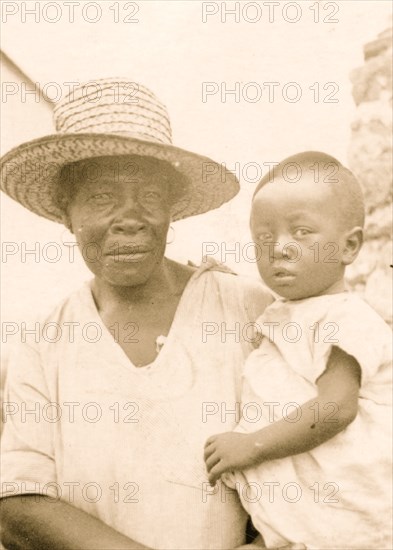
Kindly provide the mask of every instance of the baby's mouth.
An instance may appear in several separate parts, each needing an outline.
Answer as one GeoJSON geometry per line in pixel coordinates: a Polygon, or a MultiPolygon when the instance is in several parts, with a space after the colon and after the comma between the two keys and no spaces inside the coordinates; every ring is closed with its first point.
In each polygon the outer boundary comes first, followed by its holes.
{"type": "Polygon", "coordinates": [[[291,275],[295,274],[291,271],[285,268],[281,267],[278,267],[274,269],[274,273],[272,273],[276,276],[283,276],[291,275]]]}
{"type": "Polygon", "coordinates": [[[289,281],[295,278],[295,274],[291,271],[287,269],[283,268],[279,267],[281,268],[276,268],[273,272],[273,278],[277,281],[279,281],[284,282],[289,281]]]}

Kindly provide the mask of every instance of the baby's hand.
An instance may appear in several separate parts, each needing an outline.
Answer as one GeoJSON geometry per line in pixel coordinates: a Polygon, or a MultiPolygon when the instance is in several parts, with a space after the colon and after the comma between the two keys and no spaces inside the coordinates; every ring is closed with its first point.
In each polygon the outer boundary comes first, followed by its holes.
{"type": "Polygon", "coordinates": [[[213,486],[223,473],[232,470],[242,470],[252,466],[258,463],[258,449],[255,445],[253,434],[244,434],[228,432],[212,436],[206,441],[205,448],[204,457],[207,469],[209,482],[213,486]]]}

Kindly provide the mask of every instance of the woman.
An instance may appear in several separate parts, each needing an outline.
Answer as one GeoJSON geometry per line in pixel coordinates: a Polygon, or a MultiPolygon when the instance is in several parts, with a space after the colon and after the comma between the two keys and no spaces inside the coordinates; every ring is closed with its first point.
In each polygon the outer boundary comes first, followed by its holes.
{"type": "Polygon", "coordinates": [[[69,297],[42,323],[62,329],[62,338],[25,343],[14,357],[9,368],[5,401],[16,404],[18,411],[35,409],[39,415],[12,414],[7,417],[2,441],[3,543],[6,547],[28,549],[233,548],[244,543],[246,518],[236,495],[223,487],[214,490],[208,485],[203,460],[203,445],[210,434],[231,429],[237,421],[233,411],[239,396],[240,368],[251,347],[251,342],[213,334],[205,328],[242,326],[255,320],[272,298],[263,290],[206,261],[199,269],[168,260],[164,255],[170,222],[215,208],[235,195],[239,188],[235,177],[227,171],[225,183],[220,176],[203,177],[203,167],[212,160],[172,147],[166,109],[149,90],[139,85],[133,101],[127,101],[131,82],[114,80],[97,81],[101,95],[82,85],[55,107],[57,134],[18,146],[2,159],[3,190],[33,212],[66,225],[74,233],[85,262],[94,275],[93,281],[69,297]],[[125,94],[114,97],[113,84],[125,94]],[[32,174],[28,180],[21,175],[24,170],[32,174]]]}

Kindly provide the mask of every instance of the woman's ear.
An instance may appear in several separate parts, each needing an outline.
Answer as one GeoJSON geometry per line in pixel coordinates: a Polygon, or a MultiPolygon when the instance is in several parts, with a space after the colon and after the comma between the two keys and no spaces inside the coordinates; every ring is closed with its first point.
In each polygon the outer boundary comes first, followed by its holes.
{"type": "Polygon", "coordinates": [[[348,265],[352,263],[356,258],[360,250],[363,243],[363,229],[359,226],[353,228],[347,232],[345,238],[343,251],[342,256],[342,262],[344,265],[348,265]]]}
{"type": "Polygon", "coordinates": [[[70,217],[67,210],[67,212],[64,213],[62,223],[71,234],[74,234],[74,232],[72,228],[72,225],[70,217]]]}

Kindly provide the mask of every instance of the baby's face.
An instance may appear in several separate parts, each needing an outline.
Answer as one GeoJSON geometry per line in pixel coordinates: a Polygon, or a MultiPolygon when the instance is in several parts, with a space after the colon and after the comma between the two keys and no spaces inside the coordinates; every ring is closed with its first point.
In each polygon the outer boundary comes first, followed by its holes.
{"type": "Polygon", "coordinates": [[[346,231],[341,225],[338,211],[332,191],[326,183],[315,183],[312,174],[304,174],[299,182],[290,183],[278,177],[260,189],[253,201],[251,216],[251,230],[256,249],[258,269],[263,280],[274,292],[288,299],[295,300],[318,295],[344,291],[344,267],[343,254],[346,242],[346,231]]]}

